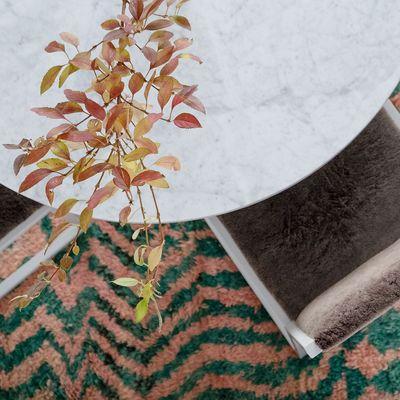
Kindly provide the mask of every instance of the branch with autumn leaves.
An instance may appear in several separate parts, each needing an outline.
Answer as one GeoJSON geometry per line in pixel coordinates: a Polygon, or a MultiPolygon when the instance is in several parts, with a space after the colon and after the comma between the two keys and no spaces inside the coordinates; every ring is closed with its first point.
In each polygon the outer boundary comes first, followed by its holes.
{"type": "Polygon", "coordinates": [[[136,321],[141,322],[148,312],[149,304],[153,304],[159,316],[161,326],[162,321],[157,304],[157,271],[161,263],[165,239],[155,190],[170,187],[159,167],[176,171],[180,170],[180,162],[175,156],[164,156],[151,163],[147,161],[159,153],[160,144],[150,138],[151,131],[171,123],[182,129],[201,128],[200,122],[191,112],[177,113],[177,109],[184,106],[205,114],[205,107],[195,95],[198,86],[180,83],[173,75],[183,60],[201,61],[198,57],[185,51],[193,42],[185,37],[175,39],[175,34],[169,28],[176,27],[191,31],[190,21],[180,14],[181,7],[189,0],[122,0],[120,15],[101,24],[107,34],[87,51],[81,51],[79,38],[70,33],[60,33],[63,42],[53,41],[44,49],[49,53],[65,53],[66,63],[50,68],[42,80],[40,90],[42,95],[57,83],[60,89],[72,74],[83,72],[89,75],[90,82],[86,91],[64,90],[66,100],[53,107],[32,108],[37,115],[63,122],[33,142],[25,138],[17,145],[5,145],[6,148],[23,151],[14,161],[14,170],[17,175],[22,167],[36,165],[37,169],[29,173],[21,184],[19,191],[23,192],[46,180],[45,191],[49,204],[53,203],[56,189],[69,179],[75,184],[85,182],[93,184],[93,191],[75,225],[66,218],[80,200],[73,198],[66,199],[55,211],[54,218],[58,221],[48,241],[48,246],[68,228],[76,226],[76,235],[59,263],[46,262],[47,271],[40,274],[34,286],[26,293],[13,299],[22,310],[41,294],[54,278],[64,281],[73,263],[72,255],[78,255],[80,251],[77,241],[80,234],[87,231],[92,219],[94,209],[121,191],[126,198],[126,205],[120,212],[119,219],[122,226],[137,212],[141,214],[142,223],[133,234],[133,260],[136,265],[146,268],[146,279],[120,278],[113,283],[132,288],[140,298],[136,308],[136,321]],[[143,197],[143,190],[150,190],[156,216],[148,215],[143,197]],[[141,71],[134,61],[144,57],[146,71],[141,71]],[[159,228],[151,241],[150,230],[153,223],[158,223],[159,228]],[[135,246],[135,242],[142,237],[141,243],[135,246]]]}

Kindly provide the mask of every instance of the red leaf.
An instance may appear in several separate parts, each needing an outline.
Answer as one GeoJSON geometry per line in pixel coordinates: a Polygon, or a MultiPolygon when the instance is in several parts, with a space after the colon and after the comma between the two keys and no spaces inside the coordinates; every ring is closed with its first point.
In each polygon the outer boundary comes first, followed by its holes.
{"type": "Polygon", "coordinates": [[[93,209],[98,205],[105,199],[113,194],[114,188],[110,186],[106,186],[104,187],[96,190],[91,197],[88,203],[88,207],[89,209],[93,209]]]}
{"type": "Polygon", "coordinates": [[[67,89],[63,91],[67,99],[70,101],[81,103],[85,103],[85,102],[87,98],[86,94],[84,92],[69,90],[71,89],[67,89]]]}
{"type": "Polygon", "coordinates": [[[124,168],[118,167],[114,167],[113,170],[114,180],[114,184],[121,189],[126,191],[129,190],[130,184],[130,176],[128,172],[124,168]]]}
{"type": "Polygon", "coordinates": [[[133,178],[132,183],[133,186],[142,186],[151,181],[164,178],[164,174],[163,176],[159,171],[151,170],[147,170],[140,173],[133,178]]]}
{"type": "Polygon", "coordinates": [[[146,59],[152,64],[156,62],[157,56],[157,52],[153,49],[149,47],[146,46],[142,48],[142,52],[146,59]]]}
{"type": "Polygon", "coordinates": [[[47,138],[52,138],[50,137],[56,136],[62,133],[64,133],[73,128],[74,128],[74,126],[70,124],[66,123],[64,124],[62,124],[50,130],[47,135],[47,138]]]}
{"type": "Polygon", "coordinates": [[[175,95],[173,100],[172,103],[172,109],[176,108],[175,107],[183,102],[193,94],[197,89],[197,85],[193,85],[195,86],[187,86],[183,88],[180,92],[175,95]]]}
{"type": "Polygon", "coordinates": [[[153,0],[151,3],[146,6],[142,14],[144,14],[141,16],[147,18],[150,16],[158,9],[164,0],[153,0]]]}
{"type": "Polygon", "coordinates": [[[177,127],[185,129],[201,128],[202,127],[200,123],[197,119],[196,117],[191,114],[187,113],[183,113],[179,115],[174,119],[174,123],[177,127]]]}
{"type": "Polygon", "coordinates": [[[81,131],[75,130],[77,131],[72,131],[61,134],[59,137],[61,139],[73,142],[87,142],[91,140],[93,140],[94,136],[90,131],[81,131]]]}
{"type": "Polygon", "coordinates": [[[21,184],[19,188],[19,192],[21,193],[29,189],[38,183],[52,173],[54,171],[52,171],[48,169],[39,169],[34,171],[27,175],[25,179],[21,184]]]}
{"type": "Polygon", "coordinates": [[[172,25],[173,24],[171,21],[164,19],[157,19],[157,20],[150,22],[145,28],[146,30],[150,30],[150,31],[162,29],[166,28],[172,25]]]}
{"type": "Polygon", "coordinates": [[[111,165],[105,162],[104,163],[100,163],[92,166],[82,171],[77,177],[76,182],[80,182],[88,179],[101,172],[103,172],[111,168],[111,165]]]}
{"type": "Polygon", "coordinates": [[[33,108],[30,110],[41,116],[43,116],[52,119],[64,119],[64,116],[57,110],[53,108],[47,107],[41,107],[39,108],[33,108]]]}
{"type": "Polygon", "coordinates": [[[174,57],[161,69],[160,74],[161,75],[169,75],[173,73],[175,71],[179,64],[179,58],[175,57],[174,57]]]}
{"type": "Polygon", "coordinates": [[[107,42],[122,38],[127,36],[127,34],[123,29],[119,29],[117,30],[111,31],[107,34],[105,36],[103,40],[105,42],[107,42]]]}
{"type": "Polygon", "coordinates": [[[143,0],[131,0],[130,2],[129,9],[131,13],[135,20],[139,20],[142,14],[144,7],[143,0]]]}
{"type": "Polygon", "coordinates": [[[86,99],[85,104],[87,110],[91,115],[100,120],[104,120],[106,116],[106,113],[103,107],[102,107],[97,103],[90,99],[86,99]]]}
{"type": "Polygon", "coordinates": [[[81,52],[83,53],[78,53],[70,62],[71,64],[80,69],[85,70],[89,70],[93,69],[91,67],[90,52],[81,52]]]}
{"type": "Polygon", "coordinates": [[[62,184],[65,177],[63,176],[55,176],[48,181],[46,185],[46,195],[48,200],[50,204],[52,204],[54,199],[54,193],[53,191],[54,189],[62,184]]]}
{"type": "Polygon", "coordinates": [[[65,51],[65,47],[64,44],[62,44],[56,41],[52,41],[46,46],[45,51],[49,53],[59,52],[63,52],[65,51]]]}
{"type": "Polygon", "coordinates": [[[206,110],[203,104],[202,103],[196,96],[192,95],[190,96],[184,100],[184,104],[185,104],[194,109],[205,114],[206,114],[206,110]]]}

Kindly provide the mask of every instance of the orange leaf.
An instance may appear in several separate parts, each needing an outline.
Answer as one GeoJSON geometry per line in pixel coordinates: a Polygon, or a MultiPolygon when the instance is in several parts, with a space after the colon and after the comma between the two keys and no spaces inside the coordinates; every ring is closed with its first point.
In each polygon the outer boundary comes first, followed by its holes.
{"type": "Polygon", "coordinates": [[[183,113],[179,115],[174,119],[174,124],[178,127],[183,129],[187,129],[200,128],[202,127],[200,123],[197,119],[196,117],[191,114],[187,113],[183,113]]]}
{"type": "Polygon", "coordinates": [[[142,74],[139,72],[140,73],[135,73],[131,78],[129,82],[129,88],[133,95],[134,95],[139,92],[142,88],[145,82],[145,80],[142,74]]]}
{"type": "Polygon", "coordinates": [[[29,152],[26,156],[24,163],[25,166],[30,165],[38,161],[44,157],[47,154],[51,147],[51,144],[47,144],[45,145],[34,149],[29,152]]]}
{"type": "Polygon", "coordinates": [[[158,97],[158,102],[161,108],[162,111],[164,108],[168,103],[172,95],[173,89],[173,83],[172,79],[166,79],[161,86],[159,90],[158,97]]]}
{"type": "Polygon", "coordinates": [[[134,133],[135,138],[138,138],[144,135],[149,132],[152,128],[155,122],[159,120],[162,116],[162,114],[149,114],[148,116],[139,121],[135,128],[134,133]]]}
{"type": "Polygon", "coordinates": [[[60,218],[66,216],[72,209],[78,201],[79,200],[73,199],[67,199],[60,205],[54,214],[54,218],[60,218]]]}
{"type": "Polygon", "coordinates": [[[102,107],[97,103],[90,99],[86,99],[85,104],[85,106],[87,110],[91,115],[100,120],[104,120],[106,116],[106,113],[103,107],[102,107]]]}
{"type": "Polygon", "coordinates": [[[41,181],[53,172],[53,171],[46,169],[39,169],[34,171],[27,175],[25,179],[21,184],[19,188],[19,193],[21,193],[29,189],[41,181]]]}

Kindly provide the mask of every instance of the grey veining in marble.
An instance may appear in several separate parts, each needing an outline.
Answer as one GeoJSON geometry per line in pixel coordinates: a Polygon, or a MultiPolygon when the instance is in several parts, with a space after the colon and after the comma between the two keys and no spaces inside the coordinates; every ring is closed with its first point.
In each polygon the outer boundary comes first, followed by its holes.
{"type": "MultiPolygon", "coordinates": [[[[208,113],[202,130],[184,131],[171,128],[158,133],[162,142],[161,153],[178,155],[184,168],[179,174],[167,173],[172,189],[158,192],[163,218],[167,221],[195,219],[236,209],[264,199],[290,186],[319,168],[347,145],[375,115],[400,78],[400,6],[398,0],[219,0],[192,0],[184,11],[190,16],[195,44],[194,52],[203,58],[204,64],[200,66],[193,63],[182,66],[181,75],[186,82],[200,84],[199,95],[207,107],[208,113]]],[[[42,48],[62,31],[74,32],[80,37],[84,48],[101,37],[100,23],[105,19],[120,12],[119,1],[83,0],[32,0],[18,1],[0,0],[1,57],[0,78],[0,120],[1,142],[16,142],[22,137],[36,137],[46,133],[55,122],[39,118],[28,110],[33,106],[53,105],[61,98],[56,89],[41,97],[38,88],[42,77],[49,67],[57,64],[58,56],[44,53],[42,48]]],[[[16,180],[12,172],[13,153],[0,149],[0,183],[16,190],[23,175],[16,180]]],[[[122,197],[99,208],[97,217],[116,221],[120,205],[124,204],[122,197]]],[[[56,192],[59,200],[79,194],[79,199],[88,194],[84,186],[77,188],[70,186],[64,189],[63,196],[56,192]]],[[[42,185],[25,193],[31,198],[46,203],[42,185]]],[[[80,85],[73,77],[66,86],[72,88],[80,85]]]]}

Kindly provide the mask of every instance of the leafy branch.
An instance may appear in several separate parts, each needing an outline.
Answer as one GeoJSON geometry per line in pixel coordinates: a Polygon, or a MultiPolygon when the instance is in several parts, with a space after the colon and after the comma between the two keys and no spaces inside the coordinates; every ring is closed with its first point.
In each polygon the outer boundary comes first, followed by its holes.
{"type": "Polygon", "coordinates": [[[20,185],[19,191],[23,192],[44,181],[47,200],[53,205],[56,190],[69,178],[75,184],[93,184],[91,196],[85,201],[74,198],[67,199],[55,210],[54,219],[59,220],[48,241],[48,246],[69,227],[76,227],[76,235],[58,265],[53,262],[44,263],[47,271],[40,274],[34,286],[25,294],[15,298],[20,309],[29,305],[55,278],[64,281],[73,263],[72,255],[78,255],[80,251],[77,241],[79,235],[86,232],[92,220],[94,209],[122,191],[128,201],[119,214],[120,225],[126,225],[137,212],[141,215],[142,222],[132,236],[134,264],[147,268],[146,278],[141,280],[130,277],[115,279],[115,284],[132,288],[141,299],[136,307],[136,321],[141,322],[148,312],[149,306],[152,302],[162,324],[158,305],[157,272],[161,265],[165,239],[156,191],[169,188],[169,183],[159,168],[180,171],[181,165],[175,156],[161,156],[155,162],[147,163],[149,157],[159,154],[160,145],[150,138],[151,131],[162,128],[162,124],[172,124],[181,129],[201,128],[200,122],[191,112],[176,113],[183,105],[205,115],[205,107],[195,95],[198,86],[183,84],[172,75],[184,59],[202,63],[198,57],[185,51],[192,45],[192,40],[186,37],[177,38],[170,28],[174,26],[187,31],[191,30],[190,21],[179,12],[187,0],[121,0],[121,14],[102,23],[101,27],[108,33],[86,51],[80,51],[80,40],[73,34],[65,32],[60,34],[62,42],[54,40],[45,47],[47,53],[64,53],[66,63],[50,68],[43,78],[40,87],[41,95],[51,89],[58,79],[58,87],[62,88],[72,74],[91,72],[87,90],[81,91],[68,89],[64,90],[65,100],[54,107],[33,108],[32,111],[41,116],[61,122],[34,142],[24,138],[18,145],[4,145],[10,149],[17,149],[23,152],[14,160],[14,170],[17,175],[23,167],[36,165],[36,169],[29,173],[20,185]],[[142,194],[149,189],[156,213],[155,217],[148,214],[142,194]],[[76,225],[65,218],[82,201],[84,205],[76,225]],[[160,225],[154,239],[150,240],[150,230],[154,221],[160,225]],[[140,71],[139,65],[147,65],[144,71],[140,71]],[[136,244],[138,237],[143,236],[141,243],[136,244]],[[139,56],[145,61],[138,64],[139,56]]]}

